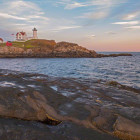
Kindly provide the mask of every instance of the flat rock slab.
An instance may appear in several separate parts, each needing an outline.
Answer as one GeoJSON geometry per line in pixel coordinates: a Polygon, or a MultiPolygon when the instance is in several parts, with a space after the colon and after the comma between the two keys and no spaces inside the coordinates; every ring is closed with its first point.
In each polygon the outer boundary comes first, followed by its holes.
{"type": "Polygon", "coordinates": [[[75,124],[70,122],[64,122],[61,124],[57,126],[50,126],[39,122],[33,121],[25,121],[14,119],[9,119],[1,118],[0,121],[0,139],[5,140],[91,140],[95,139],[102,140],[117,140],[117,138],[115,138],[106,134],[100,133],[93,130],[89,128],[86,128],[80,125],[75,124]]]}
{"type": "Polygon", "coordinates": [[[56,78],[43,75],[39,74],[35,74],[23,73],[5,70],[0,70],[0,117],[1,115],[0,124],[0,134],[1,138],[6,139],[9,137],[13,138],[13,140],[20,139],[49,139],[62,139],[87,140],[96,139],[100,140],[104,139],[111,140],[117,139],[112,135],[122,138],[129,139],[129,138],[136,139],[140,138],[140,126],[139,128],[140,120],[140,94],[139,90],[135,90],[129,87],[120,86],[119,84],[115,84],[115,86],[110,85],[106,83],[106,81],[97,80],[79,79],[56,78]],[[128,127],[135,128],[135,129],[127,129],[128,127]],[[124,131],[123,135],[119,132],[124,131]],[[127,128],[125,127],[127,122],[127,128]]]}

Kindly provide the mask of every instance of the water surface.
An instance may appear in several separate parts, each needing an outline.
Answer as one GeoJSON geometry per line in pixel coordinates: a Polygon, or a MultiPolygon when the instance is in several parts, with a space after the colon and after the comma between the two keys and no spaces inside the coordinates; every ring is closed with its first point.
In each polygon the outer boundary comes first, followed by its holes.
{"type": "Polygon", "coordinates": [[[132,53],[133,55],[132,57],[130,56],[115,57],[101,58],[24,58],[4,59],[0,59],[0,69],[6,69],[19,71],[24,72],[36,73],[43,74],[51,76],[60,77],[64,77],[85,78],[91,79],[95,78],[98,79],[111,80],[116,81],[122,84],[123,84],[137,88],[140,88],[140,53],[132,53]]]}

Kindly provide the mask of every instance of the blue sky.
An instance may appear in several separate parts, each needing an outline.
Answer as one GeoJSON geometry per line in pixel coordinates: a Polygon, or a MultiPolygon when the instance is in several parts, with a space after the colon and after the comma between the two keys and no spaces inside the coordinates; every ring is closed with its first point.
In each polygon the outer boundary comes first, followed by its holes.
{"type": "Polygon", "coordinates": [[[0,0],[0,36],[6,40],[11,40],[15,39],[10,35],[22,30],[27,32],[28,36],[32,36],[32,28],[35,27],[38,29],[38,34],[39,38],[48,39],[52,39],[57,41],[65,41],[74,42],[79,44],[90,49],[93,49],[97,51],[140,51],[140,43],[139,39],[140,33],[140,0],[0,0]]]}

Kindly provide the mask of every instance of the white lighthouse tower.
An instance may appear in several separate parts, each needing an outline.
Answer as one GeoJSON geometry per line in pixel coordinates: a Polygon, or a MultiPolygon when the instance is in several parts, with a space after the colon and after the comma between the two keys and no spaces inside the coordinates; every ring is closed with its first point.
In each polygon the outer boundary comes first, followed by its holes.
{"type": "Polygon", "coordinates": [[[35,28],[31,31],[33,31],[33,39],[38,39],[37,33],[37,29],[35,28]]]}

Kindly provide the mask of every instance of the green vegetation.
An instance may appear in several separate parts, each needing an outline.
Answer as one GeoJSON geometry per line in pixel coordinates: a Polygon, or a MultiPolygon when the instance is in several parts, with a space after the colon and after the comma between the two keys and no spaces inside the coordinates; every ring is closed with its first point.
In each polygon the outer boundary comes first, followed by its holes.
{"type": "Polygon", "coordinates": [[[2,47],[6,46],[6,43],[0,43],[1,48],[2,47]]]}
{"type": "Polygon", "coordinates": [[[32,45],[32,41],[34,40],[28,40],[30,41],[22,42],[15,42],[17,41],[12,42],[12,43],[14,47],[18,47],[29,48],[36,47],[36,45],[32,45]]]}
{"type": "MultiPolygon", "coordinates": [[[[46,46],[51,48],[56,45],[55,41],[51,40],[36,39],[31,39],[33,40],[29,40],[25,42],[21,42],[13,41],[12,43],[14,47],[26,48],[29,49],[27,48],[40,47],[46,47],[46,46]]],[[[4,47],[5,45],[6,47],[6,43],[2,43],[1,45],[0,43],[0,46],[4,47]]]]}
{"type": "Polygon", "coordinates": [[[16,47],[24,47],[25,42],[12,42],[13,46],[16,47]]]}

